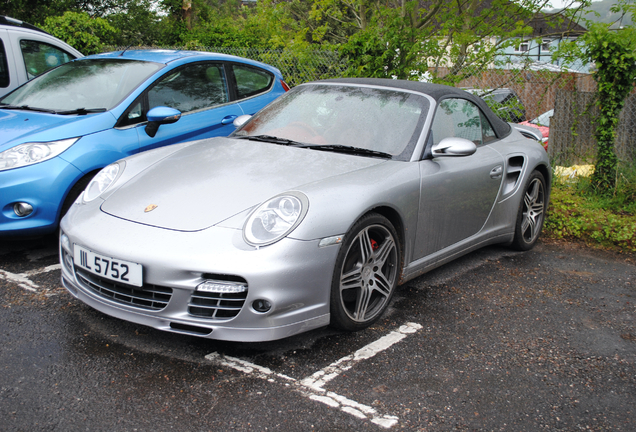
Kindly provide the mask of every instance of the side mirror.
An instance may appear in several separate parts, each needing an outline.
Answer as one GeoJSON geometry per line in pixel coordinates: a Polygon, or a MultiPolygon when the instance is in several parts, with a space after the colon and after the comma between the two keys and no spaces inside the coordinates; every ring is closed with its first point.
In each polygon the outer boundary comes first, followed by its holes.
{"type": "Polygon", "coordinates": [[[181,112],[176,109],[163,106],[159,106],[148,111],[147,116],[148,123],[145,128],[146,133],[151,137],[155,136],[160,125],[165,124],[169,124],[177,122],[181,116],[181,112]]]}
{"type": "Polygon", "coordinates": [[[234,119],[233,124],[236,128],[239,128],[245,124],[252,116],[250,115],[241,115],[234,119]]]}
{"type": "Polygon", "coordinates": [[[463,138],[453,137],[443,138],[438,144],[433,146],[432,151],[432,157],[459,157],[472,155],[476,152],[477,146],[473,142],[463,138]]]}

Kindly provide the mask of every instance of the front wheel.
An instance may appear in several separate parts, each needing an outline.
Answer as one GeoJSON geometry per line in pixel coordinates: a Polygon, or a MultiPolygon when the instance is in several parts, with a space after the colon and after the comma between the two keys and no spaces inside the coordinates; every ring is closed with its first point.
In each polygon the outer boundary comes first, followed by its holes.
{"type": "Polygon", "coordinates": [[[349,331],[361,330],[371,325],[382,315],[389,303],[399,279],[401,268],[401,252],[396,231],[388,219],[378,214],[372,213],[357,221],[347,234],[336,261],[332,283],[330,309],[332,326],[349,331]]]}
{"type": "Polygon", "coordinates": [[[539,171],[534,171],[531,175],[526,185],[516,220],[515,227],[515,235],[512,246],[518,250],[526,251],[533,248],[540,234],[544,220],[547,205],[546,192],[546,184],[543,176],[539,171]]]}

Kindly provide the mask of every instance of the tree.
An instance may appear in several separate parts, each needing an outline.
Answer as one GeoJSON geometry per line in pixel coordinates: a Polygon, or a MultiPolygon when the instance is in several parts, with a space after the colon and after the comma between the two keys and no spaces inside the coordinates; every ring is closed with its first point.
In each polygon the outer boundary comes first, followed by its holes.
{"type": "Polygon", "coordinates": [[[595,62],[596,70],[593,75],[598,87],[598,105],[600,112],[597,122],[597,127],[595,135],[598,147],[595,171],[592,178],[592,182],[600,192],[610,192],[615,188],[618,162],[614,149],[614,143],[620,114],[626,99],[634,88],[634,81],[636,77],[636,30],[633,26],[615,31],[610,30],[608,24],[594,24],[584,38],[586,55],[595,62]]]}
{"type": "MultiPolygon", "coordinates": [[[[356,76],[391,77],[416,79],[428,72],[434,81],[454,84],[478,72],[495,64],[503,49],[519,42],[518,38],[527,37],[532,34],[531,22],[539,11],[550,3],[546,0],[521,0],[514,2],[507,0],[429,0],[424,2],[417,0],[314,0],[313,2],[270,0],[268,4],[284,7],[290,15],[295,16],[296,27],[304,31],[305,40],[338,48],[350,61],[349,75],[356,76]],[[302,11],[303,4],[312,4],[307,15],[294,15],[293,10],[302,11]]],[[[544,19],[557,25],[564,17],[560,14],[548,14],[544,19]]]]}
{"type": "Polygon", "coordinates": [[[77,49],[85,55],[98,53],[102,52],[104,45],[112,44],[112,40],[117,31],[103,18],[92,18],[85,12],[66,12],[63,16],[49,17],[45,19],[43,29],[58,38],[66,42],[77,49]]]}
{"type": "Polygon", "coordinates": [[[112,41],[113,45],[118,46],[142,45],[149,46],[160,44],[164,37],[162,23],[155,3],[150,0],[114,0],[108,10],[101,11],[99,16],[107,20],[109,24],[117,30],[112,41]]]}
{"type": "Polygon", "coordinates": [[[36,25],[42,24],[46,17],[60,15],[69,10],[79,11],[79,0],[0,0],[0,15],[8,16],[36,25]]]}
{"type": "MultiPolygon", "coordinates": [[[[620,113],[627,98],[633,89],[636,78],[636,28],[631,26],[614,28],[613,23],[598,23],[583,17],[589,31],[582,37],[580,42],[566,44],[552,56],[559,56],[571,62],[581,59],[585,62],[593,61],[595,65],[593,75],[598,87],[597,105],[600,113],[596,120],[597,159],[591,182],[599,193],[610,193],[615,189],[618,166],[618,161],[614,148],[614,144],[620,113]]],[[[631,1],[625,0],[615,4],[611,10],[621,22],[624,16],[631,15],[633,21],[636,14],[636,6],[631,1]]]]}

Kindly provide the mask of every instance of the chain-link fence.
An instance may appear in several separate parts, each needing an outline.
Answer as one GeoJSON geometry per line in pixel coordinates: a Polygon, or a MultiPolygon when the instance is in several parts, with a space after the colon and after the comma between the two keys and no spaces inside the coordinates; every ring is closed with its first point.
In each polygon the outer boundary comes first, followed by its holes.
{"type": "MultiPolygon", "coordinates": [[[[316,80],[341,77],[348,65],[336,52],[324,50],[306,51],[276,50],[269,49],[224,47],[163,47],[165,49],[189,49],[233,55],[262,62],[278,68],[281,72],[287,84],[291,87],[307,82],[316,80]]],[[[128,49],[150,49],[159,47],[132,47],[128,49]]],[[[108,50],[122,50],[127,47],[109,47],[108,50]]]]}
{"type": "MultiPolygon", "coordinates": [[[[550,125],[550,142],[549,153],[556,164],[567,165],[586,163],[593,163],[596,157],[597,145],[594,135],[596,130],[595,120],[599,114],[599,110],[596,104],[598,93],[560,90],[557,95],[554,113],[550,125]]],[[[636,94],[632,94],[627,100],[619,118],[614,145],[616,154],[619,160],[626,162],[636,162],[636,94]]]]}
{"type": "MultiPolygon", "coordinates": [[[[509,89],[517,95],[523,107],[525,120],[531,120],[554,108],[554,113],[550,123],[549,153],[556,164],[593,163],[596,153],[595,128],[594,123],[598,110],[594,103],[595,99],[596,84],[590,74],[524,69],[487,69],[473,72],[470,77],[458,83],[457,87],[485,90],[496,89],[509,89]]],[[[347,62],[335,52],[323,50],[309,51],[273,50],[269,49],[189,46],[184,48],[230,54],[263,62],[278,68],[286,81],[291,87],[314,80],[341,77],[347,68],[347,62]]],[[[616,142],[616,152],[619,159],[634,162],[636,157],[636,96],[632,96],[627,102],[621,116],[616,142]]],[[[435,71],[438,78],[450,73],[448,69],[439,68],[435,71]]],[[[110,47],[115,51],[124,47],[110,47]]],[[[185,47],[172,47],[177,50],[185,47]]]]}

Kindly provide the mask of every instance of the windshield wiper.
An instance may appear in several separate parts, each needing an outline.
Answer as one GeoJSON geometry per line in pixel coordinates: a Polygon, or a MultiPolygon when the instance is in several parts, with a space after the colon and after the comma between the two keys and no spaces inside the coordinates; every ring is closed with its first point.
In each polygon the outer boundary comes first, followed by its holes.
{"type": "Polygon", "coordinates": [[[77,109],[62,111],[55,111],[56,114],[63,115],[71,115],[75,114],[82,115],[86,115],[91,113],[95,113],[104,112],[108,110],[105,108],[92,108],[88,109],[84,108],[77,108],[77,109]]]}
{"type": "Polygon", "coordinates": [[[390,159],[393,157],[391,154],[379,151],[356,147],[343,145],[331,145],[309,144],[299,142],[283,138],[267,135],[257,135],[253,136],[234,136],[234,138],[273,143],[281,145],[324,151],[330,151],[355,155],[376,157],[390,159]]]}
{"type": "Polygon", "coordinates": [[[83,108],[76,108],[78,109],[60,111],[49,109],[43,108],[31,107],[27,105],[10,105],[0,104],[0,109],[26,110],[31,111],[50,113],[54,114],[63,115],[71,115],[73,114],[84,115],[92,113],[104,112],[108,110],[105,108],[93,108],[89,109],[83,108]]]}
{"type": "Polygon", "coordinates": [[[268,135],[256,135],[254,136],[234,136],[234,138],[241,139],[257,141],[262,142],[272,143],[280,145],[290,146],[297,147],[305,147],[306,145],[302,143],[295,141],[268,135]]]}
{"type": "Polygon", "coordinates": [[[40,112],[52,113],[56,113],[56,111],[44,108],[30,107],[27,105],[18,106],[16,105],[6,105],[2,104],[4,105],[0,105],[0,109],[24,110],[40,112]]]}
{"type": "Polygon", "coordinates": [[[350,146],[340,145],[310,145],[306,144],[308,145],[303,145],[304,148],[308,148],[316,150],[329,151],[337,152],[355,155],[376,157],[385,158],[389,159],[393,157],[391,154],[379,151],[368,149],[350,146]]]}

